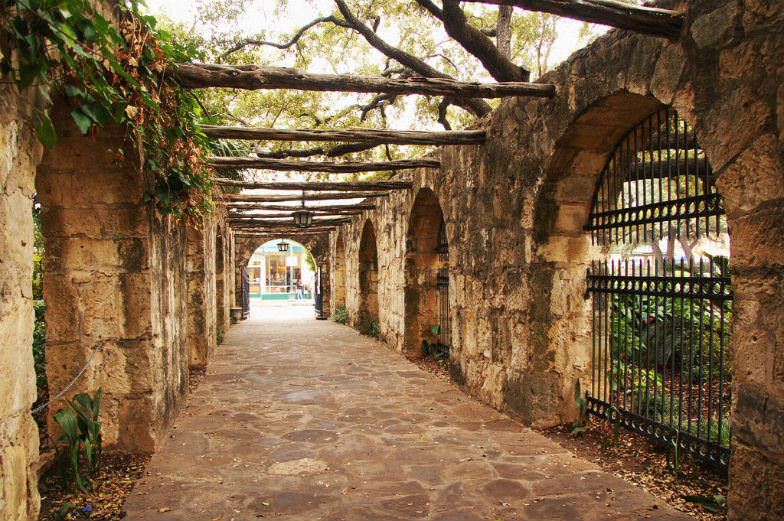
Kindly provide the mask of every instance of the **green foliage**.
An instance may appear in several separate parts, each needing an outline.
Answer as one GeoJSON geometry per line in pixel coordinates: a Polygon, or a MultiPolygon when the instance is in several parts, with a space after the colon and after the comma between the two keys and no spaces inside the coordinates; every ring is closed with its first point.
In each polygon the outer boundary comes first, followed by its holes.
{"type": "MultiPolygon", "coordinates": [[[[327,21],[309,27],[291,46],[283,49],[270,45],[241,45],[248,40],[273,44],[290,42],[301,27],[286,24],[284,20],[303,20],[301,5],[283,0],[269,0],[259,13],[258,3],[247,0],[205,0],[200,6],[196,20],[189,24],[166,22],[166,27],[182,44],[194,46],[204,52],[204,61],[237,64],[283,65],[314,71],[375,75],[402,67],[374,48],[354,30],[327,21]],[[250,26],[246,20],[260,18],[265,22],[250,26]]],[[[375,96],[370,94],[334,93],[275,90],[252,92],[235,89],[206,89],[198,94],[203,106],[224,124],[269,126],[295,128],[344,128],[355,127],[378,128],[411,126],[415,120],[417,128],[436,126],[440,97],[400,96],[384,101],[379,109],[362,111],[375,96]]],[[[491,81],[491,77],[477,59],[446,35],[442,23],[414,3],[373,0],[346,0],[348,7],[362,23],[371,26],[378,21],[376,34],[390,44],[424,61],[431,67],[464,81],[491,81]]],[[[555,36],[553,16],[515,10],[511,22],[511,61],[531,67],[534,76],[547,68],[546,59],[555,36]]],[[[359,161],[422,157],[430,147],[389,145],[351,154],[351,159],[359,161]]],[[[470,24],[478,28],[494,28],[497,21],[498,7],[463,3],[470,24]]],[[[450,106],[447,117],[454,128],[462,128],[475,123],[475,117],[458,107],[450,106]]],[[[339,21],[344,18],[332,2],[312,4],[309,20],[332,15],[339,21]]],[[[266,151],[301,150],[313,147],[313,143],[273,143],[266,151]]],[[[325,174],[308,174],[312,178],[325,178],[325,174]]],[[[361,178],[371,178],[387,174],[369,174],[361,178]]]]}
{"type": "Polygon", "coordinates": [[[601,450],[606,451],[610,447],[616,444],[620,436],[621,416],[619,409],[613,405],[609,410],[609,417],[613,422],[613,433],[610,438],[603,434],[601,441],[601,450]]]}
{"type": "Polygon", "coordinates": [[[341,305],[343,306],[338,306],[335,310],[334,318],[335,322],[342,324],[346,324],[346,315],[347,311],[345,305],[341,305]]]}
{"type": "Polygon", "coordinates": [[[367,334],[375,339],[379,339],[380,335],[380,327],[378,322],[374,320],[371,320],[368,325],[367,334]]]}
{"type": "Polygon", "coordinates": [[[34,307],[35,316],[32,347],[38,394],[40,396],[44,395],[47,388],[48,387],[46,373],[45,345],[46,341],[46,324],[44,318],[44,314],[46,306],[43,300],[34,300],[34,307]]]}
{"type": "Polygon", "coordinates": [[[578,417],[574,420],[571,434],[575,436],[584,432],[585,427],[587,400],[582,394],[581,389],[580,381],[576,380],[574,388],[574,400],[578,407],[578,417]]]}
{"type": "Polygon", "coordinates": [[[216,344],[218,345],[222,344],[223,340],[223,332],[221,328],[216,328],[216,344]]]}
{"type": "Polygon", "coordinates": [[[727,508],[726,498],[722,494],[717,494],[712,496],[692,495],[687,495],[683,497],[688,502],[700,505],[705,510],[712,513],[721,513],[726,512],[727,508]]]}
{"type": "MultiPolygon", "coordinates": [[[[124,125],[129,130],[128,148],[132,150],[140,143],[144,156],[144,168],[155,180],[154,189],[145,197],[145,201],[154,201],[159,212],[197,218],[211,207],[211,183],[201,147],[206,141],[197,124],[202,115],[196,98],[184,89],[178,89],[169,71],[178,62],[189,61],[198,55],[195,48],[171,43],[169,34],[155,29],[156,19],[139,14],[137,1],[117,4],[121,12],[119,27],[115,26],[86,0],[18,0],[12,4],[3,3],[0,11],[1,75],[23,91],[34,88],[43,99],[51,103],[50,93],[62,89],[73,110],[70,115],[82,134],[93,133],[95,128],[112,123],[124,125]]],[[[38,139],[48,147],[54,146],[57,138],[55,127],[47,110],[36,109],[38,139]]],[[[117,150],[119,161],[126,155],[123,150],[117,150]]]]}
{"type": "Polygon", "coordinates": [[[64,433],[57,441],[55,447],[58,453],[58,469],[64,488],[69,489],[74,485],[83,492],[87,492],[92,486],[91,476],[96,472],[99,464],[102,450],[101,424],[98,420],[99,411],[103,392],[99,389],[92,398],[86,393],[81,393],[74,396],[73,400],[66,400],[69,407],[60,409],[54,416],[55,421],[60,425],[64,433]]]}

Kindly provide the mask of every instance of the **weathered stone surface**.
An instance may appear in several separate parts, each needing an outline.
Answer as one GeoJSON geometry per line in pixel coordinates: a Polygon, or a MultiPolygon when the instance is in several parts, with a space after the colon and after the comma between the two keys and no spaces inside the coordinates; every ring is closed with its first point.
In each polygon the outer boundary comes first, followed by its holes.
{"type": "MultiPolygon", "coordinates": [[[[63,138],[43,156],[36,178],[46,252],[44,295],[47,305],[47,375],[51,392],[56,392],[68,385],[86,363],[97,345],[99,349],[81,379],[73,386],[70,394],[101,389],[106,393],[103,402],[104,445],[107,449],[134,452],[152,452],[170,420],[174,417],[187,388],[187,362],[185,338],[185,279],[184,231],[169,218],[161,219],[141,198],[147,186],[133,160],[120,161],[110,150],[124,145],[125,131],[115,127],[103,128],[95,140],[81,136],[71,120],[68,107],[61,103],[53,112],[53,119],[63,138]]],[[[56,405],[48,410],[50,432],[56,433],[59,427],[51,418],[60,406],[56,405]]]]}
{"type": "Polygon", "coordinates": [[[151,459],[146,477],[137,484],[125,505],[128,521],[233,518],[404,520],[421,519],[515,519],[526,520],[603,519],[644,519],[654,511],[659,519],[690,519],[650,495],[602,471],[513,420],[477,402],[372,340],[336,323],[313,320],[308,309],[298,308],[266,308],[264,313],[232,328],[207,369],[207,374],[176,423],[164,447],[151,459]],[[309,391],[311,399],[293,403],[288,398],[309,391]]]}
{"type": "Polygon", "coordinates": [[[0,89],[0,343],[0,460],[0,521],[19,521],[36,519],[39,511],[38,478],[36,468],[38,461],[38,429],[28,410],[37,397],[32,353],[33,309],[32,301],[33,239],[32,203],[35,167],[41,156],[42,148],[35,135],[33,111],[43,105],[43,100],[32,95],[20,96],[13,87],[4,84],[0,89]]]}
{"type": "MultiPolygon", "coordinates": [[[[343,242],[347,280],[346,303],[350,324],[357,326],[363,300],[357,274],[363,226],[371,221],[377,235],[380,338],[399,352],[410,353],[412,332],[420,330],[419,318],[429,316],[426,270],[412,268],[412,238],[427,231],[423,229],[409,230],[416,196],[424,190],[432,191],[445,220],[449,246],[451,344],[449,369],[453,378],[485,403],[513,412],[530,424],[547,425],[572,420],[576,412],[572,395],[575,382],[590,379],[591,303],[584,300],[585,272],[590,260],[606,254],[592,245],[584,228],[598,178],[613,149],[633,126],[665,105],[671,105],[695,132],[718,178],[717,187],[724,201],[732,244],[734,306],[732,350],[734,384],[746,394],[744,403],[780,403],[784,393],[784,321],[781,285],[784,262],[784,122],[784,22],[780,2],[688,1],[685,39],[669,42],[613,30],[541,78],[556,85],[558,95],[550,100],[507,99],[481,123],[489,138],[482,146],[445,147],[434,153],[441,161],[440,171],[419,170],[398,174],[414,181],[412,191],[394,193],[333,236],[330,248],[337,252],[337,237],[343,242]]],[[[745,448],[760,465],[771,465],[784,451],[779,439],[751,436],[752,431],[775,432],[775,417],[741,406],[734,413],[739,425],[748,425],[745,448]]],[[[756,491],[764,505],[784,491],[784,482],[777,483],[744,491],[743,507],[731,508],[733,519],[742,519],[756,491]]]]}

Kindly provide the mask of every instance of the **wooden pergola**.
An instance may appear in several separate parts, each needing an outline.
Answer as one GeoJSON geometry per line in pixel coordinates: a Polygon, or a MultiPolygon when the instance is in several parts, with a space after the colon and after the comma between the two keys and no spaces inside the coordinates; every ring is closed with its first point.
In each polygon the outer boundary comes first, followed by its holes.
{"type": "MultiPolygon", "coordinates": [[[[364,182],[282,182],[215,179],[217,185],[252,190],[290,191],[292,194],[224,194],[219,203],[227,208],[230,226],[238,233],[290,232],[295,233],[327,233],[350,221],[350,217],[375,208],[372,199],[388,196],[392,191],[412,189],[412,181],[402,180],[364,182]],[[293,227],[292,215],[303,210],[313,215],[313,224],[305,229],[293,227]],[[335,204],[339,200],[357,200],[361,203],[335,204]]],[[[181,64],[174,73],[185,88],[287,89],[319,91],[370,93],[389,95],[436,95],[459,99],[522,96],[548,98],[556,95],[555,85],[523,81],[488,83],[462,82],[448,78],[415,76],[402,78],[332,74],[315,74],[296,69],[255,65],[181,64]]],[[[441,131],[416,131],[381,129],[293,129],[253,128],[205,125],[201,128],[208,138],[262,141],[313,141],[346,143],[360,145],[432,145],[437,146],[482,145],[487,137],[484,130],[441,131]]],[[[683,24],[683,15],[677,11],[628,4],[613,0],[462,0],[468,2],[513,6],[528,10],[544,12],[670,39],[679,39],[683,24]]],[[[379,162],[311,161],[248,156],[244,157],[209,157],[209,163],[216,168],[255,169],[290,172],[315,172],[331,174],[370,172],[393,172],[419,168],[440,168],[439,159],[427,158],[379,162]]]]}

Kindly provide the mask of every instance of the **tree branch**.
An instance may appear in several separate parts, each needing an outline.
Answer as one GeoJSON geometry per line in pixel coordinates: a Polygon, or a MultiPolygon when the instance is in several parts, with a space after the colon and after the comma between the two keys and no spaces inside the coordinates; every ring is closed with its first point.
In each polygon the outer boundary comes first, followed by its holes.
{"type": "Polygon", "coordinates": [[[443,0],[443,10],[429,0],[416,0],[416,2],[427,10],[442,22],[448,35],[458,42],[464,49],[479,59],[487,71],[498,81],[528,81],[530,75],[529,71],[514,64],[497,48],[490,38],[481,31],[471,26],[466,19],[465,14],[460,7],[458,0],[443,0]]]}
{"type": "MultiPolygon", "coordinates": [[[[418,74],[428,78],[440,78],[451,79],[451,77],[435,69],[420,59],[397,48],[392,46],[378,36],[372,29],[361,22],[351,11],[343,0],[334,0],[347,24],[365,38],[368,43],[388,57],[393,59],[418,74]]],[[[478,118],[482,117],[490,113],[492,109],[489,104],[482,100],[468,99],[461,99],[455,104],[468,111],[478,118]]]]}
{"type": "Polygon", "coordinates": [[[280,49],[286,49],[291,47],[296,44],[303,35],[311,28],[318,24],[326,22],[330,22],[345,28],[351,28],[348,24],[336,17],[331,15],[324,17],[316,18],[307,24],[301,27],[288,42],[281,43],[262,40],[250,39],[246,39],[237,43],[218,57],[219,63],[228,56],[248,46],[271,46],[280,49]]]}

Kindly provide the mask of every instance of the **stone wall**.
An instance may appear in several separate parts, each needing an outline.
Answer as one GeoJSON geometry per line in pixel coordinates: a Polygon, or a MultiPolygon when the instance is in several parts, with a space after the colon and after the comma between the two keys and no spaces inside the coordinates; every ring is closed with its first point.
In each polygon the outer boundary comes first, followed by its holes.
{"type": "Polygon", "coordinates": [[[37,396],[32,354],[33,308],[32,298],[33,240],[32,200],[34,192],[34,172],[43,150],[36,137],[32,115],[35,108],[42,105],[42,101],[29,96],[22,97],[12,88],[0,85],[0,253],[0,361],[0,465],[0,521],[16,521],[37,518],[39,508],[38,479],[36,468],[38,461],[38,429],[29,411],[37,396]]]}
{"type": "MultiPolygon", "coordinates": [[[[481,125],[488,130],[488,142],[480,146],[445,147],[437,154],[443,163],[440,171],[420,170],[401,175],[415,180],[412,191],[395,193],[339,231],[345,241],[348,323],[357,327],[362,304],[358,274],[362,229],[369,220],[376,231],[379,269],[378,291],[381,338],[401,353],[413,349],[406,342],[406,238],[414,199],[424,186],[433,192],[444,215],[448,237],[452,344],[449,363],[453,378],[477,397],[536,426],[572,421],[576,412],[572,396],[575,382],[590,373],[590,301],[584,299],[586,266],[597,255],[584,229],[597,179],[612,150],[629,129],[663,105],[672,105],[697,133],[698,140],[718,177],[717,186],[724,200],[731,235],[734,301],[734,333],[731,341],[734,401],[730,499],[730,519],[784,518],[784,472],[784,314],[784,67],[784,3],[763,1],[697,0],[677,8],[686,9],[686,27],[679,43],[614,30],[579,52],[541,80],[556,85],[557,95],[551,100],[508,98],[481,125]]],[[[334,253],[338,234],[332,234],[330,247],[334,253]]]]}
{"type": "MultiPolygon", "coordinates": [[[[45,153],[35,181],[42,207],[42,225],[46,250],[44,282],[47,330],[47,373],[50,391],[63,389],[86,363],[97,345],[97,353],[69,394],[101,388],[106,393],[102,405],[103,437],[106,448],[137,453],[152,452],[178,409],[187,390],[188,359],[186,325],[185,233],[169,218],[161,219],[152,207],[142,202],[147,185],[138,168],[134,147],[125,146],[124,158],[113,152],[125,143],[125,130],[115,127],[102,129],[93,137],[83,137],[72,121],[66,104],[60,101],[52,117],[58,130],[58,145],[45,153]]],[[[49,432],[56,435],[58,428],[52,417],[58,406],[49,410],[49,432]]]]}

